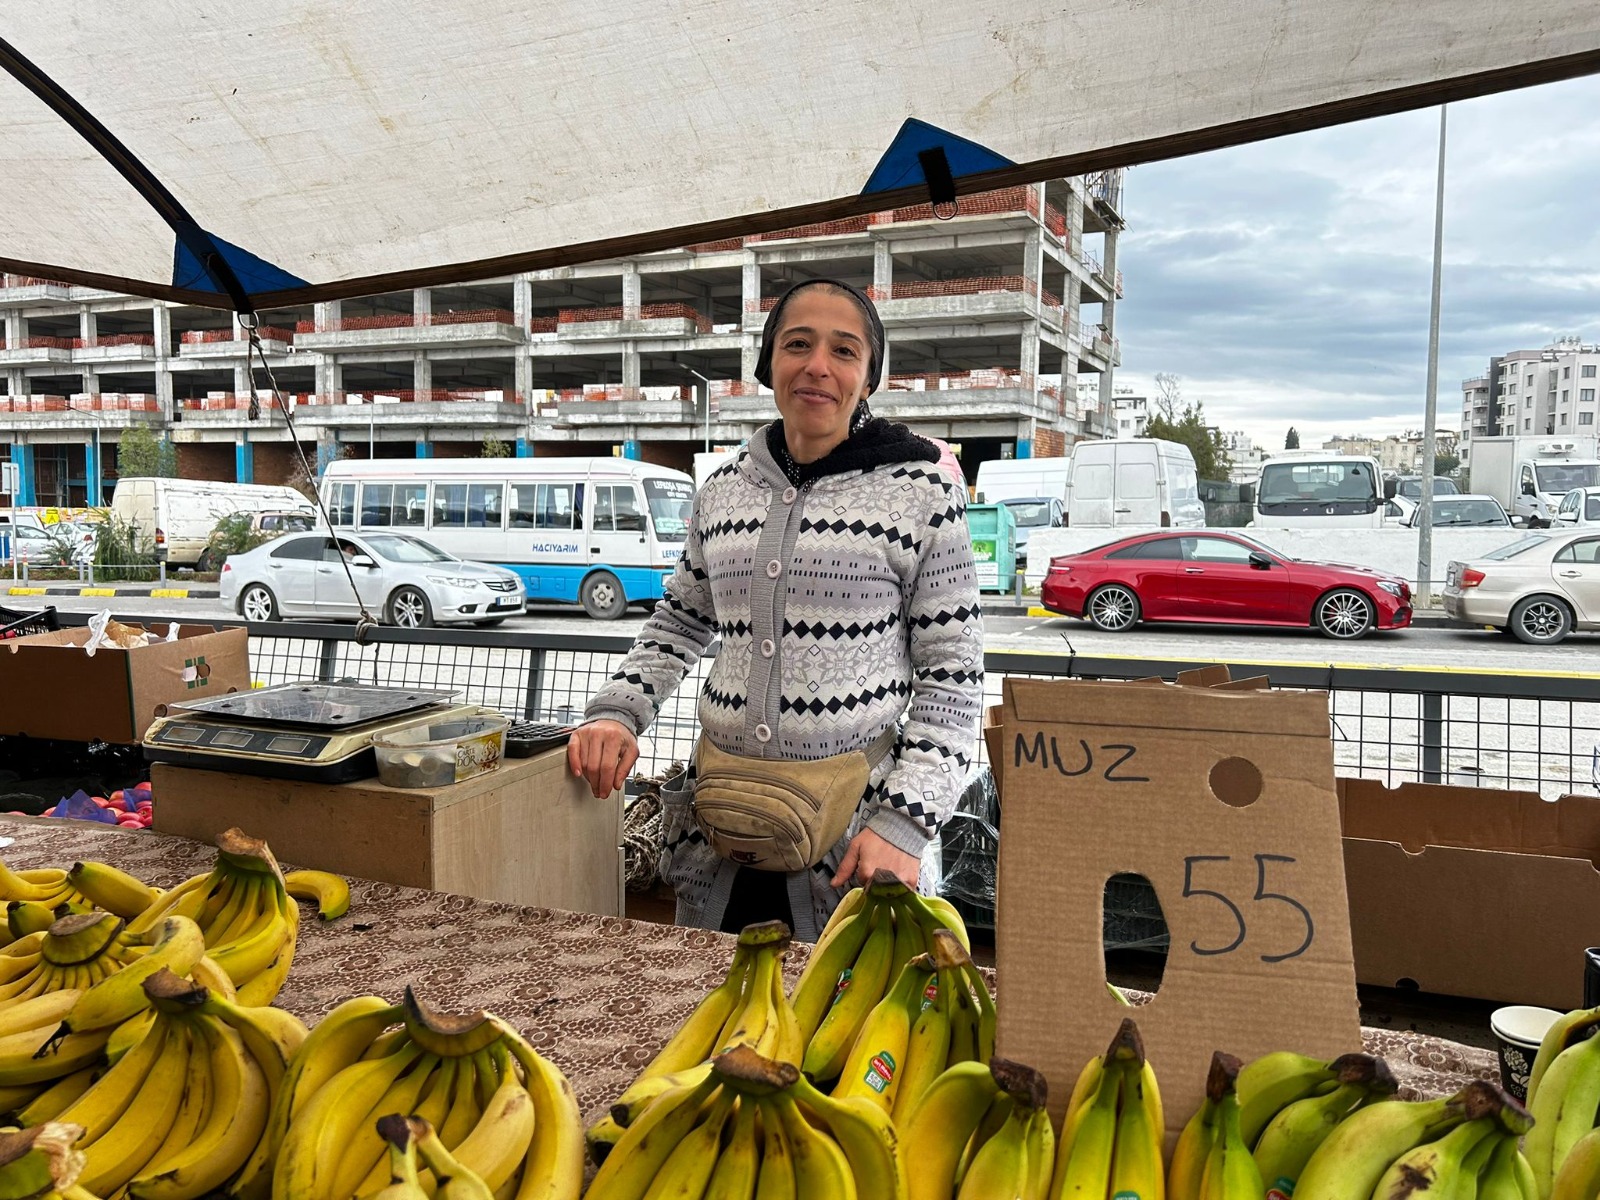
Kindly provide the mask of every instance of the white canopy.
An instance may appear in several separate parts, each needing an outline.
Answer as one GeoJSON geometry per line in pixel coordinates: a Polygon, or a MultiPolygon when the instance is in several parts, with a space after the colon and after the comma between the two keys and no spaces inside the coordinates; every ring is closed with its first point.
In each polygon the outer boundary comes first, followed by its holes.
{"type": "Polygon", "coordinates": [[[1,267],[14,272],[95,283],[131,292],[236,307],[277,305],[483,277],[768,230],[927,200],[919,150],[938,147],[961,193],[1177,155],[1600,69],[1600,7],[1591,0],[930,0],[813,0],[796,6],[723,0],[281,0],[263,5],[221,0],[9,0],[0,10],[1,267]]]}

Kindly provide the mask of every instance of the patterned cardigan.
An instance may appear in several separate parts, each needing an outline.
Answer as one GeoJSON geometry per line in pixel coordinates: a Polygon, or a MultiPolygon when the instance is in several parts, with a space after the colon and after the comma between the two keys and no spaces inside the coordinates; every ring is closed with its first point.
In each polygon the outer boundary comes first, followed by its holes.
{"type": "MultiPolygon", "coordinates": [[[[896,748],[875,769],[848,832],[820,864],[789,879],[796,936],[811,938],[841,895],[828,883],[852,837],[865,826],[906,852],[920,855],[956,805],[974,755],[982,707],[983,628],[963,494],[932,461],[890,461],[912,436],[903,426],[883,425],[872,468],[824,476],[799,488],[791,486],[769,451],[765,426],[697,494],[683,555],[657,607],[621,666],[589,703],[585,719],[610,718],[641,733],[715,636],[722,640],[697,706],[702,734],[724,751],[754,757],[809,760],[866,748],[887,728],[906,717],[896,748]]],[[[679,890],[679,923],[718,927],[736,867],[717,858],[693,824],[686,791],[669,795],[663,876],[679,890]]]]}

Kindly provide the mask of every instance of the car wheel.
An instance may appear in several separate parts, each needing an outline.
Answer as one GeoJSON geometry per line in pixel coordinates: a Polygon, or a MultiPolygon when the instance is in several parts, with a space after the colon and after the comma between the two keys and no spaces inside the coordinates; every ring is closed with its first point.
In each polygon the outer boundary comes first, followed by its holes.
{"type": "Polygon", "coordinates": [[[390,624],[403,628],[427,628],[434,624],[431,607],[425,594],[416,588],[407,586],[399,589],[391,596],[387,608],[387,618],[390,624]]]}
{"type": "Polygon", "coordinates": [[[1324,636],[1344,640],[1363,637],[1375,624],[1375,610],[1371,600],[1361,592],[1354,589],[1337,589],[1326,594],[1318,601],[1314,611],[1314,624],[1324,636]]]}
{"type": "Polygon", "coordinates": [[[1549,596],[1532,596],[1520,600],[1513,608],[1510,615],[1510,628],[1516,637],[1523,643],[1545,645],[1561,642],[1572,630],[1573,619],[1569,608],[1561,601],[1549,596]]]}
{"type": "Polygon", "coordinates": [[[239,612],[247,621],[262,623],[279,620],[280,616],[275,598],[269,589],[259,584],[250,584],[242,593],[239,600],[239,612]]]}
{"type": "Polygon", "coordinates": [[[1096,628],[1109,632],[1122,632],[1132,627],[1140,618],[1140,604],[1136,595],[1127,587],[1120,585],[1107,585],[1090,594],[1085,606],[1088,619],[1096,628]]]}
{"type": "Polygon", "coordinates": [[[196,563],[196,570],[200,572],[208,572],[216,570],[218,565],[211,549],[208,547],[203,549],[196,563]]]}
{"type": "Polygon", "coordinates": [[[581,600],[586,613],[593,618],[607,620],[619,619],[626,610],[627,600],[624,590],[616,576],[606,571],[597,571],[585,579],[581,591],[581,600]]]}

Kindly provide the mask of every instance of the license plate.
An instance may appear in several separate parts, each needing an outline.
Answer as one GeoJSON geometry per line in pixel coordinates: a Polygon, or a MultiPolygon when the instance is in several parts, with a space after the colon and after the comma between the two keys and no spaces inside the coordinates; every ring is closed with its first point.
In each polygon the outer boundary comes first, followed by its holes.
{"type": "Polygon", "coordinates": [[[515,607],[519,608],[523,606],[523,602],[521,598],[513,596],[499,599],[495,601],[495,607],[515,607]]]}

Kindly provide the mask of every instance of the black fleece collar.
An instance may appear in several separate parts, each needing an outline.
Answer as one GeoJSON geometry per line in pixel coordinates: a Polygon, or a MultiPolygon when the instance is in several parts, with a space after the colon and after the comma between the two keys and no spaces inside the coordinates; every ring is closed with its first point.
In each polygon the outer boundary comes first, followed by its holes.
{"type": "Polygon", "coordinates": [[[798,487],[821,478],[891,464],[909,462],[938,463],[940,453],[931,443],[913,432],[904,424],[874,416],[823,458],[808,464],[795,464],[787,451],[782,419],[775,420],[768,428],[768,451],[792,485],[798,487]]]}

